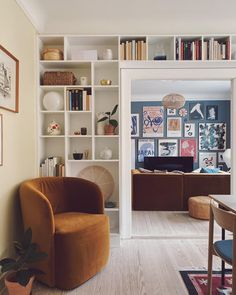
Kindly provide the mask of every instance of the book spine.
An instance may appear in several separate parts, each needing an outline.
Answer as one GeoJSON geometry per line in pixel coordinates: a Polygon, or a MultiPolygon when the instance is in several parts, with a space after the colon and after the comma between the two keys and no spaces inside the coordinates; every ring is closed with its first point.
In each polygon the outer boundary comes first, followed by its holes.
{"type": "Polygon", "coordinates": [[[83,90],[82,94],[83,92],[82,105],[82,110],[85,111],[86,111],[86,102],[87,92],[88,91],[84,90],[83,90]]]}
{"type": "Polygon", "coordinates": [[[82,90],[78,90],[78,110],[82,111],[81,110],[83,109],[83,91],[82,90]]]}
{"type": "Polygon", "coordinates": [[[125,52],[125,59],[128,60],[129,58],[129,43],[130,42],[126,41],[125,52]]]}
{"type": "Polygon", "coordinates": [[[131,44],[132,50],[132,60],[135,60],[135,49],[136,45],[135,44],[135,40],[132,40],[132,44],[131,42],[132,46],[131,44]]]}

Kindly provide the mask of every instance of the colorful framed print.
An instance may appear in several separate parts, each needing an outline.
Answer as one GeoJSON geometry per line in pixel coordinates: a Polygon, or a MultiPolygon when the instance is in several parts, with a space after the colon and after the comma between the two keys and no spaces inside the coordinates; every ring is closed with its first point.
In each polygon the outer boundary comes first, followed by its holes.
{"type": "Polygon", "coordinates": [[[17,113],[18,111],[19,88],[19,61],[9,52],[3,47],[0,44],[0,108],[1,108],[17,113]]]}
{"type": "Polygon", "coordinates": [[[167,116],[176,116],[176,109],[173,109],[167,108],[167,116]]]}
{"type": "Polygon", "coordinates": [[[199,167],[203,168],[207,167],[212,166],[216,167],[216,161],[217,161],[216,157],[216,153],[214,152],[200,152],[199,155],[199,167]]]}
{"type": "Polygon", "coordinates": [[[160,139],[158,142],[158,156],[164,157],[171,156],[178,156],[178,140],[176,139],[160,139]]]}
{"type": "Polygon", "coordinates": [[[193,157],[196,164],[197,160],[197,144],[196,139],[181,139],[180,142],[180,156],[189,157],[193,157]]]}
{"type": "Polygon", "coordinates": [[[218,152],[218,163],[224,163],[224,159],[223,156],[224,152],[218,152]]]}
{"type": "Polygon", "coordinates": [[[196,102],[198,103],[189,103],[189,120],[200,120],[204,119],[204,104],[202,103],[196,102]]]}
{"type": "Polygon", "coordinates": [[[138,142],[138,162],[142,162],[144,161],[144,157],[150,157],[154,156],[155,151],[154,148],[154,139],[139,139],[138,142]]]}
{"type": "Polygon", "coordinates": [[[160,106],[144,106],[143,109],[143,137],[163,137],[164,135],[164,107],[160,106]]]}
{"type": "Polygon", "coordinates": [[[139,135],[139,114],[131,114],[131,136],[134,137],[138,137],[139,135]]]}
{"type": "Polygon", "coordinates": [[[207,105],[206,108],[206,120],[218,120],[218,106],[216,105],[207,105]]]}
{"type": "Polygon", "coordinates": [[[199,150],[225,150],[226,148],[226,123],[199,123],[199,150]]]}
{"type": "Polygon", "coordinates": [[[184,126],[184,137],[195,137],[195,123],[185,123],[184,126]]]}
{"type": "Polygon", "coordinates": [[[172,118],[167,118],[167,137],[181,137],[182,129],[181,131],[182,123],[182,119],[179,117],[174,117],[172,118]]]}
{"type": "Polygon", "coordinates": [[[4,115],[0,114],[0,166],[4,165],[3,164],[3,116],[4,115]]]}

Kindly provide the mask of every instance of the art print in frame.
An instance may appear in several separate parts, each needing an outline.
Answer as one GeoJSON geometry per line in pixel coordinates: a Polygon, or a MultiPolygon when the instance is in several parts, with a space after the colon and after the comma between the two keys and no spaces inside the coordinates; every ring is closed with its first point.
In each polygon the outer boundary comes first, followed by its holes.
{"type": "Polygon", "coordinates": [[[225,150],[226,148],[226,123],[199,123],[199,150],[225,150]]]}
{"type": "Polygon", "coordinates": [[[180,156],[187,157],[193,157],[196,164],[197,160],[197,144],[196,139],[181,139],[180,142],[180,156]]]}
{"type": "Polygon", "coordinates": [[[202,103],[196,102],[198,103],[189,103],[189,120],[200,120],[204,119],[204,104],[202,103]]]}
{"type": "Polygon", "coordinates": [[[0,166],[4,165],[3,164],[3,116],[4,115],[0,114],[0,166]]]}
{"type": "Polygon", "coordinates": [[[217,167],[216,166],[216,153],[214,152],[208,152],[210,153],[204,152],[200,152],[199,155],[199,167],[201,168],[205,168],[211,166],[217,167]]]}
{"type": "Polygon", "coordinates": [[[160,139],[158,142],[158,156],[165,157],[178,156],[178,140],[176,139],[160,139]]]}
{"type": "Polygon", "coordinates": [[[181,131],[182,123],[182,119],[179,117],[173,117],[171,118],[167,118],[167,137],[181,137],[182,129],[181,131]]]}
{"type": "Polygon", "coordinates": [[[142,162],[144,161],[144,157],[150,157],[154,156],[155,152],[154,145],[154,139],[139,139],[138,142],[138,162],[142,162]]]}
{"type": "Polygon", "coordinates": [[[218,163],[224,163],[224,159],[223,156],[224,152],[218,152],[218,163]]]}
{"type": "Polygon", "coordinates": [[[0,108],[2,108],[16,113],[18,112],[19,86],[19,61],[8,51],[3,47],[0,44],[0,108]]]}
{"type": "Polygon", "coordinates": [[[138,137],[139,135],[139,114],[131,114],[131,136],[134,137],[138,137]]]}
{"type": "Polygon", "coordinates": [[[176,109],[173,109],[167,108],[167,116],[176,116],[176,109]]]}
{"type": "Polygon", "coordinates": [[[218,106],[216,105],[207,105],[206,108],[206,120],[218,120],[218,106]]]}
{"type": "Polygon", "coordinates": [[[184,126],[184,137],[195,137],[195,123],[185,123],[184,126]]]}
{"type": "Polygon", "coordinates": [[[144,106],[143,109],[143,137],[163,137],[164,135],[164,107],[160,106],[144,106]]]}

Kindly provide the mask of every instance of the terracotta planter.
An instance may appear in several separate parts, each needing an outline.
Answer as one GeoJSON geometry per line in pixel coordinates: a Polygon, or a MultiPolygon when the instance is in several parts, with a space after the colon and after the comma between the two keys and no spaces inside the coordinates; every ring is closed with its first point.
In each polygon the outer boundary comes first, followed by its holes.
{"type": "Polygon", "coordinates": [[[107,125],[105,125],[105,134],[108,135],[114,135],[115,133],[115,128],[117,128],[110,124],[107,125]]]}
{"type": "Polygon", "coordinates": [[[33,281],[34,281],[35,277],[31,277],[30,281],[28,283],[25,287],[20,285],[19,283],[14,281],[14,274],[11,273],[5,277],[5,285],[8,291],[8,294],[11,295],[30,295],[31,293],[33,281]]]}

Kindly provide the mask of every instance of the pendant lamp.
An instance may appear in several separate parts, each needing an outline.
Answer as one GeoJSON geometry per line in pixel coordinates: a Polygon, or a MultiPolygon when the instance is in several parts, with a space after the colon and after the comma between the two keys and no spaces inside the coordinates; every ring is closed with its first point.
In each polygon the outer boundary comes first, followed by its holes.
{"type": "Polygon", "coordinates": [[[162,104],[165,108],[174,109],[179,109],[183,107],[185,103],[185,99],[182,95],[174,93],[173,93],[166,95],[162,100],[162,104]]]}

